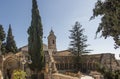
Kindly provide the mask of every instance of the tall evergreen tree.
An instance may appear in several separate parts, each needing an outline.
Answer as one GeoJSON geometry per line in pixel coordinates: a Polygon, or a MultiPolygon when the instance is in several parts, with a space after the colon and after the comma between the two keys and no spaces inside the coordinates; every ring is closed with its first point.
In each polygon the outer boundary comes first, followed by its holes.
{"type": "Polygon", "coordinates": [[[115,48],[119,47],[120,45],[120,0],[107,0],[101,1],[103,0],[98,0],[95,5],[95,8],[93,10],[93,16],[90,18],[93,19],[98,16],[100,15],[102,17],[101,19],[101,23],[100,23],[98,28],[96,32],[97,35],[100,31],[102,33],[101,36],[103,36],[105,39],[110,36],[114,38],[113,39],[115,42],[115,48]]]}
{"type": "Polygon", "coordinates": [[[13,37],[12,32],[11,25],[9,25],[8,33],[6,43],[6,51],[7,53],[12,52],[13,53],[17,53],[17,48],[16,44],[14,40],[14,35],[13,37]]]}
{"type": "Polygon", "coordinates": [[[3,42],[1,46],[2,55],[3,54],[7,53],[6,52],[6,42],[3,42]]]}
{"type": "MultiPolygon", "coordinates": [[[[36,0],[32,0],[32,18],[31,25],[28,30],[29,37],[28,38],[28,51],[30,55],[32,60],[32,64],[30,64],[31,71],[32,69],[36,74],[36,76],[38,76],[38,72],[39,72],[43,69],[44,65],[44,59],[43,44],[43,40],[42,42],[43,34],[43,30],[41,21],[41,17],[40,17],[38,8],[37,3],[37,1],[36,0]]],[[[39,77],[35,78],[38,79],[38,78],[39,77]]]]}
{"type": "Polygon", "coordinates": [[[81,26],[79,22],[76,22],[72,29],[71,31],[70,29],[71,34],[69,38],[71,39],[70,46],[70,50],[75,56],[75,57],[74,61],[76,66],[76,70],[79,71],[81,65],[79,64],[84,62],[83,61],[86,59],[84,58],[85,59],[81,58],[81,55],[85,53],[89,53],[89,51],[91,51],[86,49],[88,45],[87,43],[86,45],[87,40],[87,36],[83,34],[84,30],[82,27],[82,24],[81,26]]]}
{"type": "Polygon", "coordinates": [[[4,41],[5,39],[5,32],[1,24],[0,27],[0,41],[4,41]]]}
{"type": "Polygon", "coordinates": [[[2,50],[2,53],[4,48],[5,50],[5,47],[3,47],[3,42],[5,39],[5,32],[1,24],[0,27],[0,55],[2,50]]]}
{"type": "Polygon", "coordinates": [[[73,53],[74,54],[78,56],[80,56],[85,53],[87,53],[91,50],[86,50],[86,49],[88,45],[87,43],[86,45],[87,40],[87,36],[83,34],[84,30],[82,27],[82,24],[81,26],[79,22],[76,22],[72,29],[71,31],[70,29],[71,34],[69,38],[71,39],[70,45],[70,49],[73,53]]]}

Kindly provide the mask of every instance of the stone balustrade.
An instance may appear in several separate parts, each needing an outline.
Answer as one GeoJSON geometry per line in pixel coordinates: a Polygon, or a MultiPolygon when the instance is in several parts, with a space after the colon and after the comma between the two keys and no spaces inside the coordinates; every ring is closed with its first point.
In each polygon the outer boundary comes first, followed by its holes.
{"type": "Polygon", "coordinates": [[[52,75],[53,78],[51,79],[79,79],[81,78],[75,77],[70,76],[57,73],[55,73],[53,74],[52,75]]]}

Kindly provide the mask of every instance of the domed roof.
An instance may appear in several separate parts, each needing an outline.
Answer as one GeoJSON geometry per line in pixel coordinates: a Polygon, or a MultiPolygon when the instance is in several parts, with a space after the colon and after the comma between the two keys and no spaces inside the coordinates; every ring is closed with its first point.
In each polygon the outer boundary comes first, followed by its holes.
{"type": "MultiPolygon", "coordinates": [[[[20,51],[22,51],[28,52],[28,45],[22,47],[21,46],[20,51]]],[[[45,44],[43,44],[43,51],[44,51],[48,50],[48,46],[45,44]]]]}

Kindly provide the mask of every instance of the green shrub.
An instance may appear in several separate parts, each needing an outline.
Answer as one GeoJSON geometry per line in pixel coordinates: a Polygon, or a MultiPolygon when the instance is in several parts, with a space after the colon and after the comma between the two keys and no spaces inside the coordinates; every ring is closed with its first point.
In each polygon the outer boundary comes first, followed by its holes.
{"type": "Polygon", "coordinates": [[[27,72],[22,71],[24,70],[18,69],[13,71],[13,76],[12,74],[13,79],[26,79],[27,74],[25,73],[27,72]]]}

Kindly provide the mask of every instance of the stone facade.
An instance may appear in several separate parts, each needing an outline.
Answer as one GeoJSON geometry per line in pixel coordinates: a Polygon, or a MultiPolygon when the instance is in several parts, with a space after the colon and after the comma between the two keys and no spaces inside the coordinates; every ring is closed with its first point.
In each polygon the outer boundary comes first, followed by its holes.
{"type": "Polygon", "coordinates": [[[13,70],[18,68],[18,62],[17,58],[15,54],[10,53],[8,54],[1,57],[3,57],[2,60],[2,73],[4,78],[10,78],[12,74],[13,70]]]}
{"type": "MultiPolygon", "coordinates": [[[[118,69],[120,65],[119,64],[115,58],[114,54],[108,53],[102,53],[104,54],[99,54],[87,55],[83,55],[81,56],[84,61],[83,62],[79,62],[79,67],[80,71],[87,72],[92,70],[96,70],[97,68],[97,64],[98,64],[105,67],[110,69],[112,70],[116,70],[118,69]]],[[[76,63],[74,61],[75,56],[73,55],[72,54],[70,51],[66,50],[65,51],[61,51],[57,52],[54,54],[53,55],[53,56],[55,60],[57,69],[61,71],[67,70],[68,71],[76,70],[76,63]]]]}
{"type": "Polygon", "coordinates": [[[66,75],[56,73],[52,75],[52,79],[79,79],[81,78],[75,77],[74,77],[66,75]]]}
{"type": "MultiPolygon", "coordinates": [[[[45,55],[46,63],[50,60],[49,55],[51,56],[51,54],[54,59],[55,64],[59,72],[60,71],[72,71],[77,69],[75,69],[76,67],[76,63],[73,61],[75,57],[72,53],[68,50],[57,51],[56,44],[56,37],[53,31],[54,30],[51,30],[49,35],[48,38],[48,46],[44,44],[43,46],[44,52],[45,50],[45,55]]],[[[79,67],[80,71],[84,71],[87,72],[92,70],[96,70],[96,64],[98,64],[102,66],[106,66],[105,67],[110,69],[113,70],[117,70],[120,66],[120,65],[116,59],[115,58],[114,54],[108,53],[101,53],[103,54],[98,54],[86,55],[82,55],[82,59],[84,59],[84,62],[80,63],[82,62],[79,62],[79,67]]],[[[22,48],[21,47],[21,51],[24,51],[26,48],[26,52],[28,51],[28,47],[26,46],[22,48]]]]}
{"type": "Polygon", "coordinates": [[[24,59],[28,60],[29,58],[29,54],[26,52],[27,53],[23,52],[19,52],[15,54],[11,53],[7,54],[3,56],[0,57],[2,57],[1,61],[2,60],[1,64],[0,65],[1,65],[1,69],[0,69],[2,72],[4,78],[11,78],[11,76],[14,70],[19,68],[20,69],[21,69],[27,72],[28,76],[30,74],[30,70],[28,66],[27,67],[27,63],[23,65],[23,59],[24,59]]]}
{"type": "MultiPolygon", "coordinates": [[[[76,69],[76,63],[74,61],[75,56],[68,50],[57,51],[56,44],[56,36],[54,34],[53,30],[51,30],[49,35],[48,38],[48,46],[45,44],[43,44],[43,48],[45,55],[45,60],[46,70],[49,76],[50,75],[52,74],[50,73],[58,72],[56,71],[60,72],[75,71],[76,69]]],[[[110,69],[112,70],[116,70],[120,68],[120,64],[118,62],[115,58],[114,54],[108,53],[103,53],[101,54],[86,55],[82,55],[82,59],[84,59],[84,62],[78,62],[79,64],[79,70],[83,72],[88,72],[96,70],[97,66],[95,65],[98,64],[101,66],[105,66],[105,67],[110,69]]],[[[5,55],[5,60],[3,60],[3,56],[0,56],[0,63],[3,63],[1,64],[0,65],[0,69],[1,71],[3,67],[3,74],[5,78],[8,73],[12,73],[13,70],[19,67],[22,69],[23,69],[23,66],[20,62],[20,60],[22,57],[26,57],[25,58],[29,56],[28,51],[28,47],[27,45],[25,46],[20,48],[20,52],[19,52],[16,54],[9,54],[5,55]]],[[[27,65],[24,66],[25,67],[24,70],[28,72],[27,73],[31,74],[30,70],[29,70],[27,65]]],[[[64,79],[68,79],[66,78],[61,78],[64,79]]]]}
{"type": "Polygon", "coordinates": [[[56,47],[56,36],[55,36],[53,31],[52,28],[48,37],[48,49],[53,49],[51,50],[56,51],[57,50],[56,47]]]}

